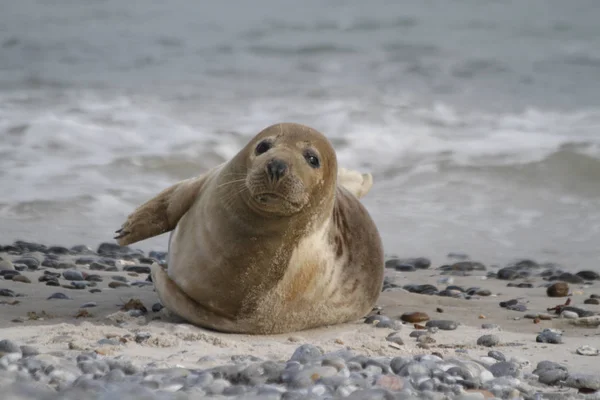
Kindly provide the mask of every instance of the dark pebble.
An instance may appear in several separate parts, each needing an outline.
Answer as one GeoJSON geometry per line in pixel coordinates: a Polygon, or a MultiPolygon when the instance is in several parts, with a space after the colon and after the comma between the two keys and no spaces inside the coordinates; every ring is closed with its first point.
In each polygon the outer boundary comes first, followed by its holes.
{"type": "Polygon", "coordinates": [[[447,258],[459,260],[463,261],[468,259],[469,258],[468,254],[461,252],[451,252],[447,254],[447,258]]]}
{"type": "Polygon", "coordinates": [[[49,258],[46,258],[42,263],[41,265],[44,267],[49,268],[58,268],[59,263],[57,260],[49,258]]]}
{"type": "Polygon", "coordinates": [[[14,248],[16,248],[22,252],[42,252],[42,253],[46,252],[47,248],[47,246],[40,244],[39,244],[32,242],[28,242],[20,240],[19,240],[14,243],[14,248]]]}
{"type": "Polygon", "coordinates": [[[63,255],[69,254],[69,249],[65,248],[67,247],[57,246],[53,246],[47,249],[47,253],[49,253],[63,255]]]}
{"type": "Polygon", "coordinates": [[[506,309],[508,310],[522,312],[527,311],[527,309],[526,305],[521,303],[517,303],[517,304],[507,306],[506,309]]]}
{"type": "Polygon", "coordinates": [[[45,270],[47,271],[44,271],[44,276],[49,276],[55,278],[60,278],[61,276],[61,274],[57,272],[53,272],[49,271],[45,270]]]}
{"type": "Polygon", "coordinates": [[[576,273],[575,275],[587,281],[600,280],[600,274],[594,271],[588,270],[584,270],[576,273]]]}
{"type": "Polygon", "coordinates": [[[105,264],[97,262],[92,262],[89,267],[90,270],[96,270],[103,271],[107,270],[109,266],[105,264]]]}
{"type": "Polygon", "coordinates": [[[34,356],[41,354],[40,353],[38,349],[32,346],[26,345],[21,345],[20,348],[22,355],[24,358],[34,356]]]}
{"type": "Polygon", "coordinates": [[[140,332],[135,335],[135,340],[137,343],[141,343],[147,340],[151,337],[151,334],[148,332],[140,332]]]}
{"type": "Polygon", "coordinates": [[[60,286],[60,282],[55,278],[51,278],[45,282],[47,286],[52,286],[56,287],[60,286]]]}
{"type": "Polygon", "coordinates": [[[75,262],[76,265],[90,265],[95,262],[96,259],[95,258],[87,257],[82,257],[75,260],[75,262]]]}
{"type": "Polygon", "coordinates": [[[127,254],[131,252],[130,248],[127,246],[121,246],[115,243],[101,243],[98,248],[96,252],[101,255],[116,255],[127,254]]]}
{"type": "Polygon", "coordinates": [[[555,385],[560,383],[566,379],[569,375],[568,371],[563,369],[545,369],[537,372],[539,382],[548,385],[555,385]]]}
{"type": "Polygon", "coordinates": [[[469,272],[474,271],[485,271],[486,269],[485,265],[479,262],[469,261],[461,261],[453,264],[449,266],[449,270],[458,271],[465,271],[469,272]]]}
{"type": "Polygon", "coordinates": [[[55,268],[57,269],[72,270],[76,269],[76,265],[74,263],[68,262],[61,262],[63,263],[59,263],[55,268]]]}
{"type": "Polygon", "coordinates": [[[103,280],[103,279],[100,275],[94,274],[90,274],[85,277],[85,280],[89,282],[102,282],[103,280]]]}
{"type": "Polygon", "coordinates": [[[150,265],[154,263],[159,261],[155,259],[150,257],[142,257],[137,260],[141,263],[139,264],[148,264],[150,265]]]}
{"type": "Polygon", "coordinates": [[[584,299],[584,304],[593,305],[598,305],[600,304],[600,300],[596,298],[589,298],[585,300],[584,299]]]}
{"type": "Polygon", "coordinates": [[[129,287],[129,284],[123,282],[115,281],[111,281],[108,285],[109,287],[114,289],[117,288],[125,287],[129,287]]]}
{"type": "Polygon", "coordinates": [[[97,303],[95,302],[88,302],[80,306],[80,308],[89,308],[96,307],[97,305],[97,303]]]}
{"type": "Polygon", "coordinates": [[[434,286],[429,284],[415,285],[409,284],[410,285],[405,285],[403,288],[408,291],[414,293],[430,295],[433,295],[438,293],[438,289],[434,286]]]}
{"type": "Polygon", "coordinates": [[[122,270],[129,272],[134,272],[142,274],[148,274],[151,272],[151,268],[149,266],[137,265],[131,265],[129,266],[125,266],[122,270]]]}
{"type": "Polygon", "coordinates": [[[56,292],[47,298],[49,300],[54,299],[58,299],[71,300],[71,298],[65,294],[60,292],[56,292]]]}
{"type": "Polygon", "coordinates": [[[127,283],[127,278],[123,276],[118,275],[114,275],[110,277],[116,281],[123,282],[127,283]]]}
{"type": "Polygon", "coordinates": [[[501,302],[499,303],[500,307],[505,308],[509,306],[512,306],[518,304],[518,300],[516,299],[512,299],[507,301],[501,302]]]}
{"type": "Polygon", "coordinates": [[[148,256],[157,260],[161,261],[165,261],[167,256],[167,252],[155,251],[150,251],[148,254],[148,256]]]}
{"type": "Polygon", "coordinates": [[[520,283],[515,287],[522,288],[533,288],[533,284],[529,283],[520,283]]]}
{"type": "Polygon", "coordinates": [[[445,330],[453,330],[457,329],[458,325],[456,322],[449,320],[431,320],[426,323],[426,327],[437,327],[438,329],[445,330]]]}
{"type": "MultiPolygon", "coordinates": [[[[13,281],[17,282],[26,283],[31,283],[31,281],[27,276],[21,275],[19,273],[19,275],[11,277],[13,281]]],[[[5,278],[6,280],[6,277],[5,278]]]]}
{"type": "Polygon", "coordinates": [[[10,340],[0,340],[0,357],[1,357],[6,354],[17,353],[22,353],[20,346],[14,342],[10,340]]]}
{"type": "Polygon", "coordinates": [[[569,311],[577,313],[579,318],[585,317],[589,317],[595,315],[595,313],[578,307],[570,306],[566,306],[562,307],[561,311],[569,311]]]}
{"type": "Polygon", "coordinates": [[[89,292],[92,293],[98,293],[102,292],[102,290],[98,288],[92,288],[94,289],[90,289],[89,292]]]}
{"type": "Polygon", "coordinates": [[[72,289],[81,290],[87,288],[87,282],[77,281],[70,281],[68,285],[64,285],[62,286],[68,289],[72,289]]]}
{"type": "Polygon", "coordinates": [[[151,308],[153,312],[157,312],[161,311],[164,306],[160,303],[154,303],[151,308]]]}
{"type": "Polygon", "coordinates": [[[551,285],[547,288],[547,295],[550,297],[564,297],[568,296],[569,292],[569,287],[567,283],[563,282],[558,282],[551,285]]]}
{"type": "Polygon", "coordinates": [[[557,280],[573,284],[583,284],[585,281],[581,276],[575,275],[571,273],[566,272],[559,275],[556,280],[557,280]]]}
{"type": "Polygon", "coordinates": [[[9,297],[15,297],[15,293],[12,290],[8,289],[0,289],[0,296],[9,297]]]}
{"type": "Polygon", "coordinates": [[[1,270],[0,272],[0,276],[4,277],[4,279],[9,280],[11,280],[18,275],[22,275],[21,274],[19,271],[13,270],[1,270]]]}

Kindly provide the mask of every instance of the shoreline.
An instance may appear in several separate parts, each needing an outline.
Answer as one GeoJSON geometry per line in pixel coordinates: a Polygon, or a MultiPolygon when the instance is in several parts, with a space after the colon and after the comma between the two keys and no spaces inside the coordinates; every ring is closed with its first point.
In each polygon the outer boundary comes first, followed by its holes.
{"type": "MultiPolygon", "coordinates": [[[[250,355],[264,362],[288,363],[301,345],[315,346],[325,353],[348,352],[384,363],[401,358],[441,357],[443,362],[460,359],[486,366],[486,378],[499,360],[489,356],[490,350],[502,353],[510,379],[492,375],[495,380],[505,379],[503,388],[495,390],[482,381],[470,389],[463,388],[456,396],[499,396],[512,384],[522,398],[536,398],[535,393],[551,398],[564,395],[586,398],[600,398],[600,387],[586,388],[592,394],[579,394],[568,377],[580,374],[600,375],[600,357],[591,354],[599,347],[600,331],[597,327],[581,327],[573,324],[599,319],[600,306],[589,299],[591,295],[600,296],[600,282],[592,272],[565,274],[550,264],[540,265],[530,260],[515,264],[512,268],[485,266],[458,253],[443,266],[430,263],[428,259],[387,260],[384,288],[369,324],[362,320],[339,325],[279,335],[258,336],[220,333],[192,326],[161,308],[147,273],[150,263],[162,260],[164,253],[146,253],[110,244],[99,245],[99,249],[51,247],[25,243],[20,245],[0,246],[0,274],[0,339],[34,347],[43,355],[61,359],[91,353],[106,359],[125,358],[142,368],[185,368],[189,370],[217,368],[233,363],[248,363],[250,355]],[[539,382],[540,371],[532,373],[542,361],[553,361],[566,367],[570,373],[550,386],[539,382]],[[548,297],[547,286],[569,280],[567,297],[548,297]],[[400,321],[400,315],[412,312],[426,313],[416,330],[414,323],[400,321]],[[543,329],[551,329],[545,335],[562,343],[545,343],[536,341],[543,329]],[[570,303],[562,315],[548,309],[565,303],[569,299],[570,303]],[[478,343],[485,335],[492,335],[490,347],[478,343]],[[444,321],[437,329],[426,326],[431,320],[444,321]],[[579,312],[586,312],[592,317],[570,318],[579,312]],[[418,340],[414,332],[423,332],[418,340]]],[[[394,395],[421,393],[419,379],[410,374],[404,376],[376,367],[368,390],[386,390],[394,395]]],[[[313,390],[330,392],[323,377],[306,386],[285,388],[310,397],[313,390]]],[[[226,390],[202,387],[204,395],[225,396],[226,390]]],[[[360,389],[350,386],[340,392],[350,395],[360,389]]],[[[231,379],[219,384],[240,390],[231,379]]],[[[273,394],[273,398],[286,398],[285,393],[273,394]]],[[[219,379],[213,372],[213,382],[219,379]]]]}

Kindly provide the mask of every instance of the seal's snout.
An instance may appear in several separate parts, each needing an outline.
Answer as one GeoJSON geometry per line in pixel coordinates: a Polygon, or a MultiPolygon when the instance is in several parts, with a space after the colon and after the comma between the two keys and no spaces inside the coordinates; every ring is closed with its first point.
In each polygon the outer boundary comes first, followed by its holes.
{"type": "Polygon", "coordinates": [[[267,173],[272,181],[277,181],[281,179],[286,173],[288,169],[287,165],[284,161],[275,158],[267,163],[266,167],[267,173]]]}

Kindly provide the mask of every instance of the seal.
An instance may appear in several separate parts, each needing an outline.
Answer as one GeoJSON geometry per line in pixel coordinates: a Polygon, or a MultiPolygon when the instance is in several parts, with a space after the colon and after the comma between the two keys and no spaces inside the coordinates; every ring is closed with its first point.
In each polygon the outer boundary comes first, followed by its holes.
{"type": "Polygon", "coordinates": [[[359,199],[368,193],[373,184],[372,175],[338,167],[336,154],[329,140],[314,128],[295,123],[282,123],[265,127],[231,159],[196,177],[180,181],[165,189],[132,212],[114,237],[121,246],[127,245],[170,231],[167,269],[155,263],[151,268],[151,275],[157,294],[165,307],[194,325],[222,332],[254,334],[285,333],[358,320],[372,309],[382,289],[384,265],[383,245],[376,225],[359,199]]]}

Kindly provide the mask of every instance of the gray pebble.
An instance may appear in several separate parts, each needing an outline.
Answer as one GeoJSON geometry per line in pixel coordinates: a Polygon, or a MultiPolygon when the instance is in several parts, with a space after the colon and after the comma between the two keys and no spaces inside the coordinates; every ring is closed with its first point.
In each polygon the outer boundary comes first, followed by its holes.
{"type": "Polygon", "coordinates": [[[400,336],[400,332],[391,332],[386,338],[387,341],[400,345],[404,345],[404,343],[401,337],[400,336]]]}
{"type": "Polygon", "coordinates": [[[442,330],[453,330],[457,329],[458,325],[456,322],[448,320],[431,320],[426,323],[426,327],[436,327],[442,330]]]}
{"type": "Polygon", "coordinates": [[[15,293],[12,290],[8,289],[0,289],[0,296],[9,297],[15,297],[15,293]]]}
{"type": "Polygon", "coordinates": [[[583,389],[600,390],[600,375],[596,374],[587,374],[577,373],[575,374],[570,374],[566,380],[564,385],[571,387],[579,389],[583,389]]]}
{"type": "Polygon", "coordinates": [[[105,264],[97,262],[94,262],[90,264],[89,269],[92,270],[104,271],[108,269],[109,266],[105,264]]]}
{"type": "Polygon", "coordinates": [[[47,298],[48,300],[55,299],[71,300],[71,298],[65,294],[61,292],[56,292],[47,298]]]}
{"type": "Polygon", "coordinates": [[[300,346],[295,350],[290,359],[292,361],[297,361],[303,364],[305,364],[319,360],[322,357],[323,353],[320,349],[313,345],[309,344],[305,344],[300,346]]]}
{"type": "Polygon", "coordinates": [[[152,310],[153,312],[157,312],[161,311],[164,306],[160,303],[154,303],[152,306],[152,310]]]}
{"type": "Polygon", "coordinates": [[[563,342],[561,334],[554,332],[545,330],[540,333],[536,338],[536,342],[543,343],[556,344],[560,344],[563,342]]]}
{"type": "Polygon", "coordinates": [[[141,343],[147,340],[151,337],[151,334],[148,332],[138,332],[135,337],[135,341],[138,343],[141,343]]]}
{"type": "Polygon", "coordinates": [[[484,335],[478,338],[477,343],[477,345],[488,347],[492,347],[498,345],[500,341],[500,339],[497,335],[493,335],[492,334],[488,335],[484,335]]]}
{"type": "Polygon", "coordinates": [[[489,323],[485,323],[481,325],[482,329],[498,329],[501,327],[497,324],[489,323]]]}
{"type": "Polygon", "coordinates": [[[95,302],[87,302],[80,306],[80,308],[92,308],[97,306],[97,303],[95,302]]]}
{"type": "Polygon", "coordinates": [[[567,378],[569,374],[567,370],[559,369],[546,369],[539,372],[538,375],[539,382],[548,385],[554,385],[559,383],[567,378]]]}
{"type": "Polygon", "coordinates": [[[504,354],[498,351],[492,350],[488,352],[488,356],[493,358],[499,361],[506,361],[506,358],[504,354]]]}
{"type": "Polygon", "coordinates": [[[504,361],[502,361],[490,366],[489,371],[496,377],[505,377],[509,376],[514,377],[518,377],[520,371],[518,366],[516,363],[504,361]]]}
{"type": "Polygon", "coordinates": [[[32,346],[26,345],[24,345],[20,347],[22,354],[23,358],[28,357],[35,356],[39,354],[40,354],[38,349],[32,346]]]}
{"type": "Polygon", "coordinates": [[[83,281],[84,279],[82,272],[75,270],[74,270],[68,269],[70,270],[65,270],[62,274],[65,279],[71,281],[83,281]]]}
{"type": "Polygon", "coordinates": [[[5,340],[0,340],[0,357],[11,353],[17,353],[21,354],[23,352],[22,351],[19,345],[14,342],[10,340],[4,339],[5,340]]]}

